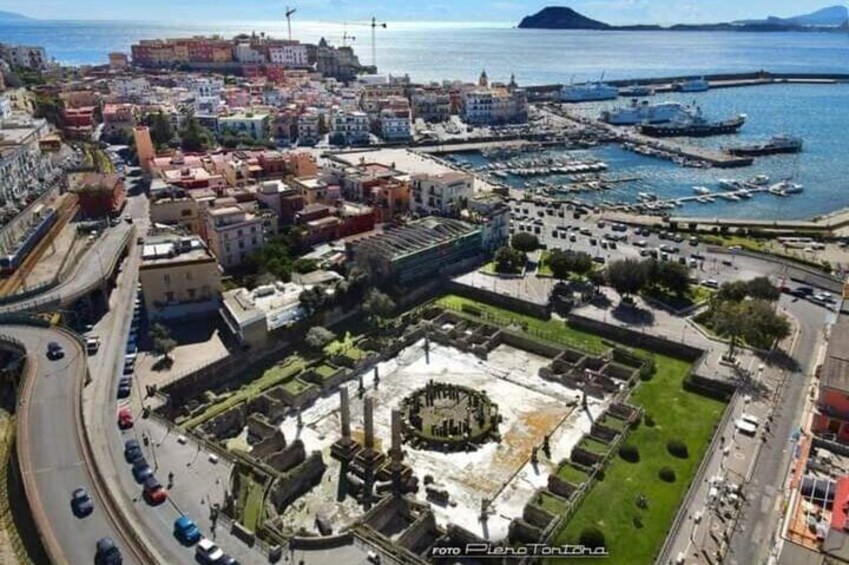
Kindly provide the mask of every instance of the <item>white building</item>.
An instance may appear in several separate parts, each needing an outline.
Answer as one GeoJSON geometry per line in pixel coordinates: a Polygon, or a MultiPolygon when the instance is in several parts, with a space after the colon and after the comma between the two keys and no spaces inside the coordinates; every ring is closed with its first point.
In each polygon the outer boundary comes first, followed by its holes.
{"type": "Polygon", "coordinates": [[[265,113],[257,113],[248,112],[244,113],[239,113],[228,116],[223,116],[218,119],[219,132],[229,131],[235,134],[245,133],[256,140],[267,140],[270,134],[269,129],[270,119],[270,115],[265,113]]]}
{"type": "Polygon", "coordinates": [[[237,61],[244,64],[261,64],[266,62],[265,54],[260,50],[247,43],[238,43],[234,49],[234,54],[237,61]]]}
{"type": "Polygon", "coordinates": [[[309,66],[308,59],[307,45],[296,42],[287,42],[282,44],[270,46],[268,50],[270,62],[276,64],[291,68],[304,68],[309,66]]]}
{"type": "Polygon", "coordinates": [[[0,96],[0,120],[4,120],[11,117],[12,107],[11,102],[8,98],[4,96],[0,96]]]}
{"type": "Polygon", "coordinates": [[[48,61],[46,52],[43,47],[25,46],[21,45],[17,46],[5,45],[0,45],[0,57],[6,60],[11,66],[37,70],[46,68],[48,61]]]}
{"type": "Polygon", "coordinates": [[[199,77],[191,81],[190,88],[195,97],[207,98],[212,97],[221,98],[224,91],[225,84],[223,78],[219,77],[199,77]]]}
{"type": "Polygon", "coordinates": [[[311,145],[316,143],[321,137],[320,126],[319,128],[320,118],[319,113],[313,109],[308,109],[307,111],[299,115],[297,119],[298,144],[302,145],[311,145]]]}
{"type": "Polygon", "coordinates": [[[121,99],[130,100],[135,100],[143,98],[147,96],[151,93],[151,86],[148,80],[143,77],[128,77],[126,78],[120,78],[116,79],[112,82],[110,90],[113,95],[121,99]]]}
{"type": "Polygon", "coordinates": [[[214,208],[207,211],[206,218],[206,234],[209,247],[221,266],[226,269],[235,267],[243,263],[251,253],[259,249],[265,244],[266,236],[263,226],[263,218],[238,206],[227,206],[222,208],[214,208]]]}
{"type": "Polygon", "coordinates": [[[44,119],[33,119],[28,116],[19,116],[9,113],[0,123],[0,198],[7,200],[19,198],[42,179],[48,177],[53,170],[53,164],[48,155],[42,154],[39,145],[39,139],[49,132],[49,126],[44,119]]]}
{"type": "Polygon", "coordinates": [[[355,111],[337,110],[333,116],[332,127],[333,137],[341,138],[346,145],[368,143],[370,131],[368,115],[361,111],[355,111]]]}
{"type": "Polygon", "coordinates": [[[411,122],[409,109],[405,111],[390,109],[383,109],[380,114],[379,120],[381,136],[385,141],[392,141],[409,140],[411,137],[411,122]]]}
{"type": "Polygon", "coordinates": [[[474,194],[474,180],[471,174],[461,172],[449,171],[437,174],[420,174],[411,176],[411,193],[410,206],[412,211],[428,215],[455,215],[459,213],[474,194]]]}
{"type": "Polygon", "coordinates": [[[491,87],[482,79],[482,84],[478,87],[465,93],[463,99],[463,118],[466,123],[477,125],[494,125],[512,123],[523,123],[527,121],[528,107],[526,91],[517,87],[513,81],[507,86],[497,86],[491,87]]]}

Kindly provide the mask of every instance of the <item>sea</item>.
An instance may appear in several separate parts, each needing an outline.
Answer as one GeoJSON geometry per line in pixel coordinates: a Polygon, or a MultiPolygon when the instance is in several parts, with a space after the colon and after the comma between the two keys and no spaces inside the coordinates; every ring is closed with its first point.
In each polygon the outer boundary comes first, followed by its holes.
{"type": "MultiPolygon", "coordinates": [[[[485,68],[490,79],[507,81],[512,73],[520,85],[538,85],[604,79],[608,80],[737,72],[849,73],[849,33],[631,32],[521,30],[502,23],[388,22],[386,29],[377,29],[373,54],[370,28],[362,22],[293,22],[293,37],[305,42],[315,42],[323,37],[333,44],[342,44],[344,37],[365,64],[375,62],[381,74],[408,75],[414,81],[475,80],[485,68]]],[[[714,90],[705,93],[657,95],[656,99],[672,99],[700,105],[707,116],[719,119],[744,112],[749,118],[739,134],[696,141],[714,146],[768,139],[772,135],[783,133],[804,137],[804,150],[800,155],[759,158],[753,167],[731,171],[689,169],[608,146],[589,151],[611,165],[610,174],[639,176],[641,180],[589,198],[634,201],[637,192],[650,191],[661,197],[690,196],[694,185],[716,186],[717,177],[748,178],[763,172],[776,181],[789,176],[805,186],[804,193],[785,198],[763,195],[739,202],[718,201],[709,205],[689,204],[675,213],[701,216],[790,219],[807,218],[849,206],[849,84],[807,85],[789,84],[714,90]]],[[[51,58],[66,65],[106,64],[109,51],[129,52],[129,46],[140,39],[218,34],[228,37],[244,32],[286,37],[286,21],[202,23],[175,23],[34,20],[0,24],[0,43],[43,45],[51,58]]],[[[576,111],[594,115],[612,103],[578,105],[576,111]]]]}

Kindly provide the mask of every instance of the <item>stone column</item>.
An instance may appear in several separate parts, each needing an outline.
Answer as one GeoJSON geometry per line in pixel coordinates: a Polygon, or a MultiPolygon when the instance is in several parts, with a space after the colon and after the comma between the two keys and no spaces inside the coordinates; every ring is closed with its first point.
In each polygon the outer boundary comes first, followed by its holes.
{"type": "Polygon", "coordinates": [[[347,386],[340,387],[340,406],[341,426],[342,438],[350,438],[351,433],[350,426],[350,417],[349,396],[347,386]]]}
{"type": "Polygon", "coordinates": [[[392,409],[391,414],[391,447],[393,460],[400,460],[400,456],[402,447],[401,434],[402,423],[401,416],[401,411],[397,409],[392,409]]]}
{"type": "Polygon", "coordinates": [[[373,449],[374,445],[374,437],[373,414],[374,406],[373,401],[373,397],[367,395],[364,399],[364,446],[368,449],[373,449]]]}

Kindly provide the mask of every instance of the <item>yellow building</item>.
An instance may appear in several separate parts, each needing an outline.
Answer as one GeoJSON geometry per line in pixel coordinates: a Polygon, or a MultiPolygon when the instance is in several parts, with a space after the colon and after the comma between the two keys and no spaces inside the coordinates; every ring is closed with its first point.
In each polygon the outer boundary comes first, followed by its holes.
{"type": "Polygon", "coordinates": [[[209,315],[218,312],[221,295],[221,270],[217,262],[197,236],[185,237],[164,236],[149,239],[143,248],[142,260],[139,275],[146,308],[150,319],[167,319],[209,315]]]}

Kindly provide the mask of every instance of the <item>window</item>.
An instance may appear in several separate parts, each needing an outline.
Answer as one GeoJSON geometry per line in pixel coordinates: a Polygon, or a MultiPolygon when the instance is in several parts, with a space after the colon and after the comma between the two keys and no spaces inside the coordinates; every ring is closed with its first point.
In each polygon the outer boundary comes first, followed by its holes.
{"type": "Polygon", "coordinates": [[[174,301],[174,292],[170,291],[169,291],[165,293],[166,297],[166,302],[170,302],[169,303],[174,301]]]}
{"type": "Polygon", "coordinates": [[[192,280],[193,276],[192,272],[191,271],[187,271],[186,274],[186,279],[188,280],[192,280]]]}
{"type": "Polygon", "coordinates": [[[187,293],[190,300],[194,300],[196,297],[196,290],[193,288],[189,288],[188,290],[187,288],[187,293]]]}
{"type": "Polygon", "coordinates": [[[163,275],[163,278],[166,285],[170,285],[170,274],[167,274],[167,273],[163,275]]]}

